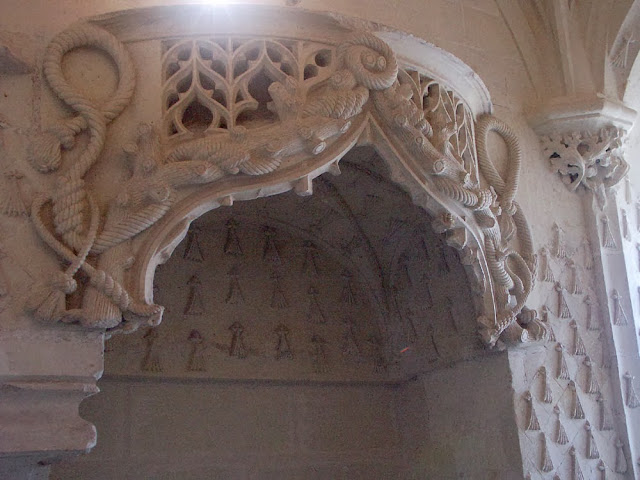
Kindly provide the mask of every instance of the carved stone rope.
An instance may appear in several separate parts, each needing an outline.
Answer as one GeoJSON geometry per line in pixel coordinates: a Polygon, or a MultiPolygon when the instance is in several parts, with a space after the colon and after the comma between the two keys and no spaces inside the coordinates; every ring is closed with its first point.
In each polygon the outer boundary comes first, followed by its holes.
{"type": "MultiPolygon", "coordinates": [[[[217,125],[214,133],[193,138],[180,121],[181,142],[167,153],[162,147],[155,130],[146,124],[139,127],[135,142],[122,146],[132,172],[103,213],[83,179],[103,151],[107,124],[121,113],[133,95],[135,75],[133,65],[123,45],[113,35],[93,25],[78,24],[57,36],[48,47],[44,63],[45,76],[55,93],[78,114],[46,132],[33,149],[32,163],[40,173],[58,172],[55,193],[38,197],[32,207],[32,218],[36,231],[47,245],[70,265],[56,278],[37,288],[27,306],[36,317],[52,321],[76,321],[88,326],[113,329],[135,329],[143,320],[153,325],[161,320],[162,307],[134,300],[124,285],[122,244],[153,226],[182,198],[181,188],[210,183],[231,175],[266,175],[279,169],[286,157],[305,160],[322,152],[350,130],[357,116],[364,120],[372,118],[393,132],[389,141],[401,144],[422,168],[429,183],[449,199],[469,211],[484,236],[481,246],[491,276],[487,284],[497,311],[479,318],[483,340],[493,346],[504,332],[522,341],[543,336],[545,328],[522,328],[517,321],[532,287],[535,261],[529,227],[515,199],[520,171],[520,153],[516,135],[503,123],[493,117],[483,117],[478,123],[478,165],[468,150],[473,147],[472,119],[465,123],[464,147],[451,141],[460,141],[459,117],[447,113],[441,97],[429,99],[424,109],[410,86],[400,79],[396,56],[387,44],[371,34],[355,32],[338,45],[331,72],[310,88],[305,79],[276,71],[267,90],[272,100],[268,106],[278,119],[251,131],[237,124],[229,112],[215,113],[215,119],[227,114],[232,121],[228,131],[217,125]],[[100,49],[111,55],[119,71],[118,89],[104,105],[97,106],[72,89],[62,74],[62,59],[71,49],[87,46],[100,49]],[[485,147],[488,131],[498,132],[509,148],[509,175],[503,180],[490,160],[485,147]],[[90,278],[80,309],[67,310],[65,297],[78,288],[73,276],[80,270],[90,278]],[[90,138],[76,162],[63,169],[61,150],[74,148],[75,136],[86,129],[90,138]],[[43,217],[50,203],[55,234],[48,229],[43,217]],[[479,166],[490,188],[480,188],[477,172],[479,166]],[[517,235],[519,252],[509,245],[517,235]],[[89,254],[96,256],[97,261],[86,262],[89,254]]],[[[448,212],[434,227],[465,253],[468,263],[478,263],[480,258],[467,247],[467,226],[448,212]]],[[[263,50],[262,63],[272,61],[264,57],[265,42],[253,41],[252,45],[263,50]]],[[[229,78],[208,72],[229,88],[229,78]]],[[[164,90],[170,93],[176,80],[170,77],[164,90]]],[[[250,77],[241,74],[239,82],[246,87],[250,77]]],[[[183,43],[193,55],[195,42],[183,43]]],[[[234,55],[220,50],[219,55],[234,55]]],[[[258,72],[253,64],[252,76],[258,72]]],[[[460,103],[451,104],[456,111],[460,103]]]]}

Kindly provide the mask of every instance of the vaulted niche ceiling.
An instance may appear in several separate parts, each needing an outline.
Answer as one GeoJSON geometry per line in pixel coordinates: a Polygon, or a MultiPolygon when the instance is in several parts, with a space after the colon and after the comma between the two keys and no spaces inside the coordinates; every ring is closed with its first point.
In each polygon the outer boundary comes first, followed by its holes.
{"type": "Polygon", "coordinates": [[[305,197],[290,193],[243,202],[211,211],[192,223],[189,233],[169,261],[155,272],[154,301],[166,306],[164,321],[159,327],[112,338],[107,345],[107,374],[228,379],[324,380],[341,381],[395,381],[483,353],[477,335],[473,293],[456,251],[445,245],[441,237],[431,230],[431,218],[388,178],[386,166],[371,148],[354,149],[340,162],[341,176],[324,175],[314,180],[314,195],[305,197]]]}

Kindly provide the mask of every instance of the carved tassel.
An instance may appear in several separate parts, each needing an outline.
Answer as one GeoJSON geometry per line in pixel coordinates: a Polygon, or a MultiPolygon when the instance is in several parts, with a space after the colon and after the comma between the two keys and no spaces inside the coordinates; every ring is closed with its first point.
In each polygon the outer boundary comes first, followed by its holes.
{"type": "Polygon", "coordinates": [[[585,347],[578,330],[578,326],[576,321],[572,319],[569,325],[574,331],[574,336],[573,355],[580,356],[585,355],[586,351],[585,347]]]}
{"type": "Polygon", "coordinates": [[[603,236],[603,247],[608,248],[616,248],[617,246],[609,225],[609,219],[605,216],[603,216],[601,222],[602,220],[603,236]]]}
{"type": "Polygon", "coordinates": [[[327,320],[317,299],[318,291],[315,287],[312,286],[308,288],[309,303],[307,315],[307,321],[311,323],[318,324],[323,324],[327,322],[327,320]]]}
{"type": "Polygon", "coordinates": [[[542,443],[542,451],[541,470],[544,472],[548,472],[552,471],[554,467],[552,461],[547,445],[546,437],[544,433],[541,433],[542,443]]]}
{"type": "Polygon", "coordinates": [[[19,186],[19,181],[23,176],[20,172],[14,170],[4,173],[4,175],[7,180],[7,184],[6,188],[0,188],[0,212],[7,216],[14,217],[27,215],[28,212],[21,197],[19,186]]]}
{"type": "Polygon", "coordinates": [[[628,469],[627,461],[624,452],[624,446],[623,442],[619,439],[617,439],[615,444],[616,450],[616,454],[615,469],[616,473],[626,473],[628,469]]]}
{"type": "Polygon", "coordinates": [[[571,419],[585,419],[585,414],[579,398],[579,395],[574,381],[569,381],[569,387],[573,393],[573,405],[571,415],[571,419]]]}
{"type": "Polygon", "coordinates": [[[571,272],[571,294],[583,294],[582,290],[579,277],[577,270],[577,266],[573,260],[568,260],[567,265],[571,272]]]}
{"type": "Polygon", "coordinates": [[[597,466],[597,468],[600,473],[600,480],[606,480],[606,467],[603,461],[601,459],[597,466]]]}
{"type": "Polygon", "coordinates": [[[589,422],[586,420],[585,427],[587,437],[586,446],[586,457],[589,459],[596,459],[600,457],[600,455],[593,436],[592,428],[589,422]]]}
{"type": "Polygon", "coordinates": [[[289,328],[284,325],[285,324],[281,324],[273,331],[277,335],[276,352],[276,360],[287,359],[292,359],[293,355],[290,344],[289,337],[289,328]]]}
{"type": "Polygon", "coordinates": [[[591,249],[591,246],[589,241],[585,239],[582,244],[583,248],[583,254],[584,260],[583,265],[586,270],[592,270],[594,265],[593,262],[593,253],[591,249]]]}
{"type": "Polygon", "coordinates": [[[186,304],[184,310],[184,315],[202,315],[204,312],[204,307],[201,290],[201,283],[199,279],[195,274],[189,280],[187,284],[189,288],[189,292],[186,304]]]}
{"type": "Polygon", "coordinates": [[[557,416],[557,424],[555,442],[560,445],[566,445],[568,442],[568,437],[565,429],[561,422],[560,417],[560,410],[557,404],[554,408],[554,412],[557,416]]]}
{"type": "Polygon", "coordinates": [[[317,264],[317,247],[310,241],[305,241],[303,245],[305,252],[304,260],[302,269],[303,273],[311,276],[316,277],[319,275],[319,272],[317,264]]]}
{"type": "Polygon", "coordinates": [[[202,372],[206,371],[206,367],[204,359],[202,346],[204,339],[198,330],[193,329],[190,333],[188,340],[191,344],[191,349],[187,365],[187,370],[190,371],[202,372]]]}
{"type": "Polygon", "coordinates": [[[549,404],[553,402],[552,392],[551,389],[550,384],[545,366],[540,366],[539,372],[542,378],[543,384],[543,402],[549,404]]]}
{"type": "Polygon", "coordinates": [[[569,453],[571,457],[572,480],[585,480],[577,458],[575,447],[571,446],[569,453]]]}
{"type": "Polygon", "coordinates": [[[611,295],[613,300],[614,306],[614,316],[613,321],[614,325],[619,326],[625,326],[629,323],[625,312],[622,306],[621,301],[621,297],[618,291],[614,289],[611,295]]]}
{"type": "Polygon", "coordinates": [[[270,227],[266,226],[263,229],[265,236],[265,242],[263,250],[263,259],[276,265],[279,265],[281,262],[280,254],[275,241],[276,230],[270,227]]]}
{"type": "Polygon", "coordinates": [[[312,347],[312,351],[313,371],[316,373],[325,373],[329,371],[329,367],[327,359],[326,348],[327,343],[325,339],[318,335],[313,335],[311,339],[312,347]]]}
{"type": "Polygon", "coordinates": [[[342,274],[342,277],[344,282],[341,297],[341,301],[348,304],[353,305],[357,305],[357,302],[355,294],[353,290],[352,279],[352,274],[348,271],[345,270],[342,274]]]}
{"type": "Polygon", "coordinates": [[[289,306],[288,302],[285,296],[280,283],[280,276],[278,272],[273,272],[271,276],[274,282],[273,287],[271,302],[270,304],[272,308],[281,309],[288,308],[289,306]]]}
{"type": "Polygon", "coordinates": [[[567,258],[568,254],[565,247],[563,237],[564,232],[560,226],[555,222],[553,226],[554,234],[554,253],[556,257],[561,258],[567,258]]]}
{"type": "Polygon", "coordinates": [[[589,356],[587,355],[584,360],[584,364],[587,368],[587,382],[586,393],[600,393],[600,388],[593,371],[594,365],[589,356]]]}
{"type": "Polygon", "coordinates": [[[199,237],[200,229],[196,225],[192,225],[187,234],[187,240],[185,250],[183,256],[184,259],[200,263],[203,262],[204,258],[199,242],[199,237]]]}
{"type": "Polygon", "coordinates": [[[527,424],[525,430],[536,431],[540,430],[540,425],[533,404],[533,400],[530,391],[527,391],[524,396],[525,401],[529,404],[529,416],[527,424]]]}
{"type": "Polygon", "coordinates": [[[630,235],[629,225],[626,211],[623,208],[621,211],[622,228],[623,232],[623,236],[626,240],[630,241],[631,240],[630,235]]]}
{"type": "Polygon", "coordinates": [[[229,356],[240,358],[246,358],[247,352],[244,342],[243,336],[244,328],[239,322],[235,322],[228,328],[232,333],[232,337],[231,342],[229,348],[229,356]]]}
{"type": "Polygon", "coordinates": [[[555,349],[559,354],[558,367],[557,378],[566,380],[570,379],[570,375],[564,354],[564,347],[562,343],[557,343],[555,349]]]}
{"type": "Polygon", "coordinates": [[[343,337],[343,342],[341,350],[343,356],[347,357],[360,358],[360,349],[357,338],[356,330],[356,326],[353,321],[353,320],[349,318],[344,322],[346,328],[343,337]]]}
{"type": "Polygon", "coordinates": [[[240,243],[237,231],[239,224],[235,219],[231,218],[226,222],[227,232],[225,243],[223,249],[224,253],[229,255],[236,256],[242,256],[243,252],[240,243]]]}
{"type": "Polygon", "coordinates": [[[637,395],[635,389],[633,385],[633,381],[634,377],[628,371],[623,375],[626,385],[626,403],[629,408],[637,408],[640,404],[640,400],[637,395]]]}
{"type": "Polygon", "coordinates": [[[366,340],[369,345],[373,356],[374,370],[375,373],[384,373],[387,369],[387,361],[382,340],[378,336],[372,335],[366,340]]]}
{"type": "Polygon", "coordinates": [[[604,402],[604,397],[600,394],[595,398],[599,406],[600,419],[599,426],[599,430],[604,431],[609,431],[613,429],[612,423],[610,418],[607,412],[604,402]]]}
{"type": "Polygon", "coordinates": [[[547,248],[543,247],[540,252],[541,256],[541,276],[543,281],[548,282],[555,282],[555,278],[550,264],[549,252],[547,248]]]}
{"type": "Polygon", "coordinates": [[[546,305],[543,305],[541,311],[541,320],[544,324],[549,334],[549,342],[553,342],[557,341],[555,333],[553,329],[549,320],[549,316],[550,310],[546,305]]]}
{"type": "Polygon", "coordinates": [[[235,265],[229,270],[227,274],[230,277],[228,293],[224,301],[228,304],[237,304],[244,303],[244,297],[239,281],[239,269],[237,265],[235,265]]]}
{"type": "Polygon", "coordinates": [[[570,318],[571,314],[564,295],[564,290],[560,283],[557,281],[554,288],[558,294],[558,318],[570,318]]]}
{"type": "Polygon", "coordinates": [[[595,321],[593,313],[593,302],[588,294],[584,297],[584,302],[586,306],[587,325],[587,329],[591,331],[596,331],[600,329],[599,322],[595,321]]]}

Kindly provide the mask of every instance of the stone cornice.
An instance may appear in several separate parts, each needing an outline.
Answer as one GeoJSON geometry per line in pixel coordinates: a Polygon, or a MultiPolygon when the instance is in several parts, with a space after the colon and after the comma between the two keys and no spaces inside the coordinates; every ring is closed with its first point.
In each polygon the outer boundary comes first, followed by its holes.
{"type": "Polygon", "coordinates": [[[615,127],[628,131],[632,128],[637,116],[637,112],[618,101],[608,99],[603,95],[599,94],[595,96],[575,97],[561,97],[550,100],[544,105],[529,116],[529,122],[534,131],[539,135],[554,135],[559,133],[588,131],[593,132],[605,128],[615,127]]]}

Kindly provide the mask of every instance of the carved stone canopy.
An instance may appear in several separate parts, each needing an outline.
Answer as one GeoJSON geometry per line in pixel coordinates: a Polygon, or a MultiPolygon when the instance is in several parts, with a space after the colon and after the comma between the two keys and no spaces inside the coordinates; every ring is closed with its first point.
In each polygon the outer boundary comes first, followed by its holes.
{"type": "Polygon", "coordinates": [[[282,15],[282,9],[243,7],[133,10],[77,24],[56,36],[47,47],[42,68],[48,85],[73,114],[49,118],[49,125],[31,147],[30,164],[42,177],[55,179],[31,204],[31,223],[48,250],[62,261],[65,267],[51,278],[35,284],[25,308],[38,320],[78,323],[89,328],[128,331],[161,322],[163,308],[153,302],[154,269],[169,258],[195,218],[212,209],[292,190],[301,195],[312,195],[314,179],[326,172],[340,174],[340,159],[356,145],[371,145],[387,164],[392,178],[433,218],[433,229],[457,250],[481,299],[478,327],[486,345],[543,338],[545,330],[532,311],[522,309],[532,288],[535,257],[526,218],[515,200],[519,178],[520,156],[517,138],[508,126],[490,115],[490,101],[484,85],[466,65],[431,45],[403,40],[393,32],[353,31],[348,21],[295,10],[282,15]],[[118,69],[116,90],[100,101],[85,96],[77,86],[78,77],[62,63],[65,55],[83,46],[105,51],[118,69]],[[489,130],[501,134],[509,150],[508,176],[502,178],[487,155],[486,141],[489,130]]]}

